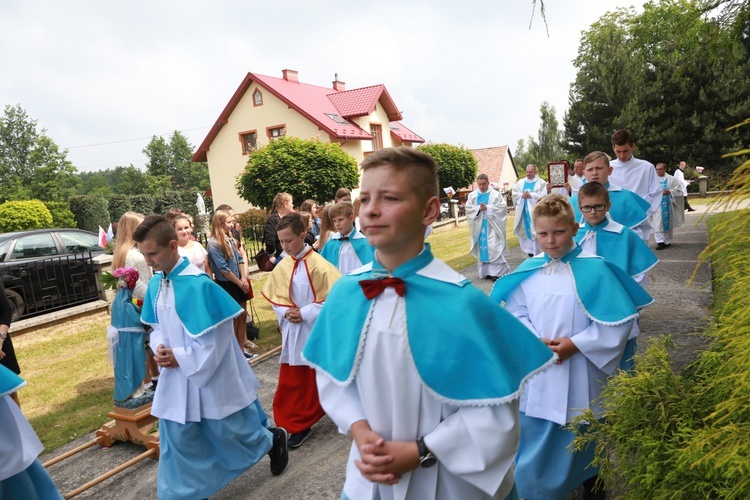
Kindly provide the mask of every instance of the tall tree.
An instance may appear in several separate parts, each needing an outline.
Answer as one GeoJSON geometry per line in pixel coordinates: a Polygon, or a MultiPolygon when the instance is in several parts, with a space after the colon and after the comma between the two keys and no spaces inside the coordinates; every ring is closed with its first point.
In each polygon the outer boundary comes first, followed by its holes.
{"type": "Polygon", "coordinates": [[[579,73],[571,87],[568,112],[564,120],[568,149],[579,156],[596,149],[607,151],[611,149],[609,138],[614,129],[627,128],[637,134],[638,156],[673,165],[681,160],[710,167],[709,180],[719,184],[738,163],[738,158],[721,158],[728,145],[747,144],[750,140],[750,133],[743,129],[727,129],[750,115],[750,53],[748,45],[750,10],[746,2],[713,2],[712,6],[727,4],[719,16],[703,2],[695,0],[663,0],[645,3],[643,11],[623,10],[606,14],[583,35],[575,64],[579,73]]]}
{"type": "Polygon", "coordinates": [[[74,193],[78,180],[75,167],[66,159],[67,151],[59,149],[52,139],[47,136],[45,129],[37,131],[37,121],[30,118],[25,110],[19,105],[13,106],[7,105],[0,121],[0,184],[3,188],[0,192],[0,202],[10,199],[19,200],[31,198],[42,199],[46,201],[60,201],[68,199],[74,193]]]}
{"type": "Polygon", "coordinates": [[[170,180],[173,189],[196,189],[200,191],[206,191],[210,186],[208,170],[204,163],[192,163],[192,157],[194,148],[183,134],[178,131],[174,131],[168,142],[162,137],[154,135],[143,151],[149,159],[146,165],[148,175],[156,176],[167,176],[170,180]]]}

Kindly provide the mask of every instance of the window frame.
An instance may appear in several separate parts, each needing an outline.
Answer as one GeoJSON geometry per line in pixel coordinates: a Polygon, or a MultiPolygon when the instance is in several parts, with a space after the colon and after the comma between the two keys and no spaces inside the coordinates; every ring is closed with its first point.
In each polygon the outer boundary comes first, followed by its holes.
{"type": "Polygon", "coordinates": [[[383,144],[382,125],[379,123],[369,123],[370,130],[370,134],[372,137],[371,141],[372,145],[372,151],[376,151],[384,148],[383,144]],[[373,129],[374,126],[377,130],[373,129]]]}
{"type": "Polygon", "coordinates": [[[273,126],[266,127],[266,134],[269,140],[272,141],[278,138],[285,136],[287,132],[285,124],[281,124],[273,126]],[[281,130],[284,132],[276,136],[272,135],[274,130],[281,130]]]}
{"type": "Polygon", "coordinates": [[[255,107],[262,106],[263,104],[263,94],[259,88],[256,88],[251,95],[254,108],[255,107]],[[259,95],[259,100],[255,97],[259,95]]]}
{"type": "Polygon", "coordinates": [[[238,137],[241,144],[242,152],[243,155],[249,155],[251,151],[247,149],[248,144],[246,140],[245,141],[245,136],[249,136],[255,133],[255,144],[250,146],[255,150],[259,149],[258,148],[258,136],[257,129],[251,129],[253,130],[242,131],[238,133],[238,137]]]}

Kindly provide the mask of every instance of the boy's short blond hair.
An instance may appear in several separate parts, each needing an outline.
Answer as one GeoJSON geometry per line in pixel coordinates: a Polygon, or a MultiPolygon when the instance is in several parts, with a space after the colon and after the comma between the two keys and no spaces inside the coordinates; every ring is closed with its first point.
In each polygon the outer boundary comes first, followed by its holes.
{"type": "Polygon", "coordinates": [[[363,172],[373,168],[384,166],[390,166],[398,171],[407,173],[407,181],[410,187],[422,201],[426,201],[432,197],[437,197],[439,190],[437,172],[437,166],[432,156],[410,147],[400,147],[382,148],[370,154],[361,164],[363,172]]]}
{"type": "Polygon", "coordinates": [[[533,208],[532,215],[534,219],[541,217],[548,217],[560,220],[568,223],[572,226],[576,226],[576,220],[573,208],[565,196],[557,194],[549,194],[540,199],[533,208]]]}
{"type": "Polygon", "coordinates": [[[332,219],[338,216],[350,217],[354,215],[354,211],[353,206],[351,202],[342,201],[337,203],[330,208],[330,215],[331,219],[332,219]]]}
{"type": "Polygon", "coordinates": [[[605,153],[601,151],[594,151],[585,156],[583,160],[584,166],[595,161],[600,158],[604,160],[606,166],[610,166],[610,156],[605,153]]]}

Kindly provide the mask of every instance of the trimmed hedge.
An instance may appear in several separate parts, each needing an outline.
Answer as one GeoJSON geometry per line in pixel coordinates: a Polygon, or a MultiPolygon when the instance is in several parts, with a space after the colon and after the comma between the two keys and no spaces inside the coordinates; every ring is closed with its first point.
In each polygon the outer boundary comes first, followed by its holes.
{"type": "Polygon", "coordinates": [[[124,213],[132,210],[131,196],[120,194],[116,194],[109,197],[108,204],[109,202],[109,210],[110,220],[113,222],[117,222],[124,213]]]}
{"type": "Polygon", "coordinates": [[[134,195],[130,197],[131,209],[133,211],[147,216],[148,215],[155,213],[155,208],[156,204],[155,199],[153,196],[146,194],[141,194],[139,195],[134,195]]]}
{"type": "Polygon", "coordinates": [[[68,202],[45,201],[44,203],[52,215],[52,227],[57,228],[76,228],[76,220],[74,215],[71,211],[68,202]]]}
{"type": "Polygon", "coordinates": [[[52,226],[53,220],[52,215],[44,203],[38,200],[26,200],[24,201],[9,201],[0,205],[0,233],[9,232],[48,228],[52,226]]]}
{"type": "Polygon", "coordinates": [[[74,214],[78,228],[98,233],[98,229],[100,226],[106,230],[110,222],[110,218],[107,199],[98,195],[82,195],[74,196],[70,201],[70,211],[74,214]]]}

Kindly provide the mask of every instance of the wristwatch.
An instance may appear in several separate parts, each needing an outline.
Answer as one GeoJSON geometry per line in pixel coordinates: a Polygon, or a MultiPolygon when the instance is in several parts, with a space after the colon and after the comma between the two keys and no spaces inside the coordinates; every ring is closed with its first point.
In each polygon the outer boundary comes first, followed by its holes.
{"type": "Polygon", "coordinates": [[[8,334],[9,333],[0,333],[0,340],[4,340],[3,341],[7,338],[8,334]]]}
{"type": "Polygon", "coordinates": [[[433,466],[437,463],[437,459],[433,453],[428,449],[425,443],[423,438],[419,438],[417,442],[419,457],[419,461],[420,467],[424,468],[428,468],[433,466]]]}

